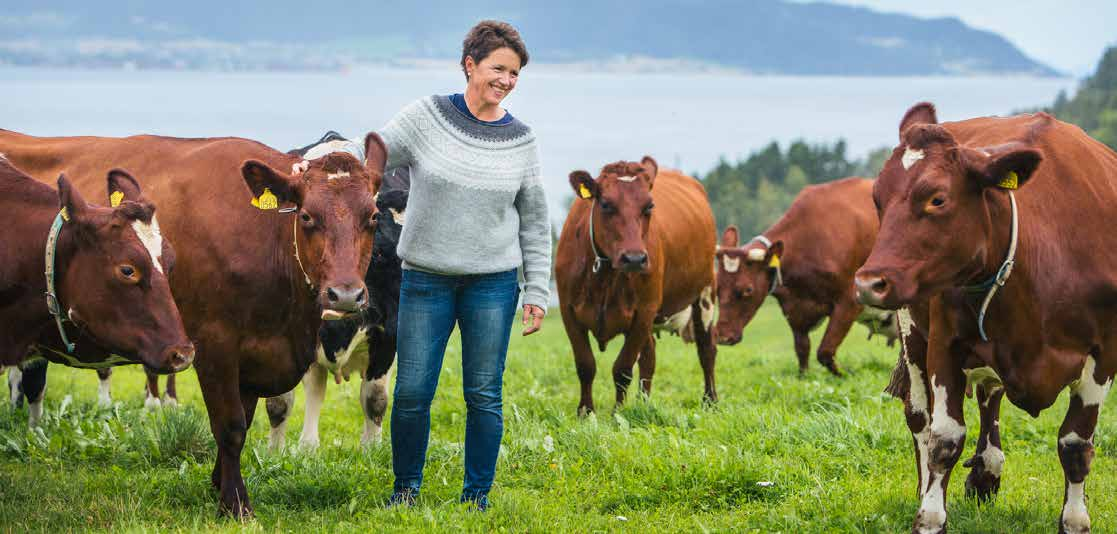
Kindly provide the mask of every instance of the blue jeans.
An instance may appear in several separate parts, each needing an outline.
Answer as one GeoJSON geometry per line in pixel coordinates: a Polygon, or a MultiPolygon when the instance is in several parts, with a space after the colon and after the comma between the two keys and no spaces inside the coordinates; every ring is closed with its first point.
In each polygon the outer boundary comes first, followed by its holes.
{"type": "Polygon", "coordinates": [[[438,382],[448,339],[456,323],[461,331],[463,390],[467,407],[463,499],[478,499],[486,496],[492,485],[503,429],[502,400],[502,379],[512,323],[519,294],[516,270],[484,275],[442,275],[404,269],[400,291],[397,346],[397,374],[391,418],[392,457],[396,491],[408,489],[417,492],[421,485],[430,431],[430,407],[438,382]]]}

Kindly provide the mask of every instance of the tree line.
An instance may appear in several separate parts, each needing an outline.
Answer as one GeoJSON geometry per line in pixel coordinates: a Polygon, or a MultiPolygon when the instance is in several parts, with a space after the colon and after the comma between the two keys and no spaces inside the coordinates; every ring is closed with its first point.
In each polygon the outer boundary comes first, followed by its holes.
{"type": "MultiPolygon", "coordinates": [[[[735,223],[746,238],[761,233],[780,218],[803,187],[852,176],[875,178],[891,153],[891,147],[882,147],[872,151],[863,159],[849,158],[844,139],[831,143],[811,144],[799,139],[783,149],[776,141],[734,163],[723,159],[707,173],[694,173],[705,185],[719,230],[735,223]]],[[[1083,80],[1073,98],[1069,98],[1065,92],[1060,92],[1052,106],[1043,109],[1061,120],[1078,125],[1096,139],[1117,151],[1117,46],[1105,52],[1094,74],[1083,80]]]]}

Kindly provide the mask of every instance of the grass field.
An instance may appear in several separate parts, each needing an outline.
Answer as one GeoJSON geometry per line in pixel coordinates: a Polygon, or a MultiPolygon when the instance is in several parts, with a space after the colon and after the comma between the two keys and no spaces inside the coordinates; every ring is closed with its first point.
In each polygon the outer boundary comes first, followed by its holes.
{"type": "MultiPolygon", "coordinates": [[[[588,532],[635,531],[884,532],[906,532],[917,509],[911,439],[903,422],[901,404],[881,393],[897,356],[878,339],[864,341],[866,331],[857,325],[839,352],[839,361],[850,374],[842,380],[829,376],[814,361],[807,377],[798,378],[790,333],[773,302],[768,301],[737,347],[720,347],[718,362],[720,404],[712,409],[701,406],[702,379],[693,347],[666,336],[659,343],[657,372],[650,400],[634,396],[626,407],[614,414],[611,369],[619,339],[600,357],[595,392],[599,413],[583,420],[575,416],[578,388],[569,347],[556,313],[538,336],[513,338],[505,380],[506,428],[490,513],[478,514],[456,503],[461,484],[464,419],[458,345],[452,340],[432,414],[432,438],[421,505],[409,510],[383,510],[392,482],[388,441],[363,451],[358,444],[362,418],[356,381],[328,387],[318,452],[267,451],[267,419],[261,406],[243,456],[244,474],[258,517],[245,524],[218,517],[209,481],[215,450],[193,370],[180,378],[181,409],[146,413],[142,408],[142,372],[135,368],[119,368],[114,377],[114,408],[96,407],[96,374],[52,365],[47,390],[47,416],[41,429],[27,430],[25,409],[0,408],[0,531],[71,530],[427,531],[588,532]]],[[[1006,463],[1000,496],[993,504],[980,506],[962,496],[966,470],[959,465],[951,482],[948,523],[953,532],[1054,532],[1062,502],[1063,478],[1055,448],[1057,429],[1068,402],[1065,395],[1037,420],[1006,403],[1002,423],[1006,463]]],[[[1087,488],[1095,532],[1117,532],[1117,413],[1103,409],[1095,443],[1098,449],[1087,488]]],[[[969,458],[977,432],[976,407],[967,402],[968,442],[963,458],[969,458]]],[[[302,420],[301,387],[287,442],[296,443],[302,420]]]]}

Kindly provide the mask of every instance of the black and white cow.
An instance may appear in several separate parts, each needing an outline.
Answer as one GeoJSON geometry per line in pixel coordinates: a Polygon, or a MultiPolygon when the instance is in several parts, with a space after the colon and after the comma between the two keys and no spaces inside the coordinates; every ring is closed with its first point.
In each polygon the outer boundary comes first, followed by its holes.
{"type": "MultiPolygon", "coordinates": [[[[357,318],[324,322],[319,331],[319,345],[316,359],[302,380],[305,390],[305,417],[299,444],[308,449],[319,445],[318,425],[328,377],[332,375],[336,383],[346,380],[356,371],[362,378],[360,401],[366,417],[361,443],[365,445],[379,440],[388,399],[387,386],[389,371],[395,356],[397,318],[400,284],[402,275],[401,261],[396,252],[407,202],[407,191],[401,187],[406,184],[406,169],[385,176],[384,186],[377,197],[376,227],[373,254],[365,280],[370,295],[369,310],[357,318]]],[[[271,428],[269,440],[272,450],[284,448],[287,422],[294,403],[294,390],[283,395],[267,399],[266,406],[271,428]]]]}

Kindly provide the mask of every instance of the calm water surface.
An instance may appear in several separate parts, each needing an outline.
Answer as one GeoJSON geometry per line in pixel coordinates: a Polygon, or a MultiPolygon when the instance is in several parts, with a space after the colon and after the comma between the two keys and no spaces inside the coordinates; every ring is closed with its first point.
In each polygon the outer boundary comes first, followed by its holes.
{"type": "MultiPolygon", "coordinates": [[[[876,147],[896,143],[898,120],[911,104],[925,99],[937,104],[941,121],[996,114],[1049,104],[1060,89],[1074,90],[1075,80],[1042,78],[885,78],[763,77],[723,74],[661,74],[573,73],[534,64],[523,72],[517,91],[505,102],[509,110],[534,128],[541,143],[544,171],[552,204],[557,209],[570,190],[566,176],[575,168],[597,171],[606,162],[652,155],[664,165],[705,173],[722,155],[732,161],[774,140],[785,142],[798,138],[820,142],[846,138],[852,155],[859,156],[876,147]]],[[[0,127],[37,135],[125,135],[148,133],[188,137],[239,136],[255,139],[282,150],[310,143],[331,128],[354,138],[383,125],[396,111],[418,96],[463,90],[463,79],[458,71],[367,69],[344,73],[241,73],[55,70],[0,67],[0,127]]]]}

